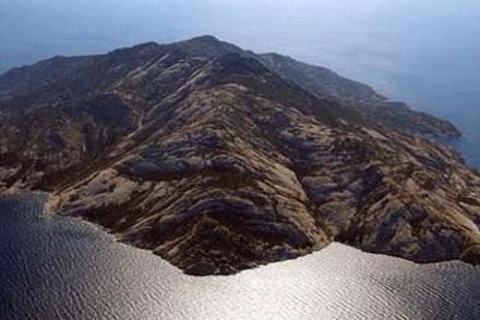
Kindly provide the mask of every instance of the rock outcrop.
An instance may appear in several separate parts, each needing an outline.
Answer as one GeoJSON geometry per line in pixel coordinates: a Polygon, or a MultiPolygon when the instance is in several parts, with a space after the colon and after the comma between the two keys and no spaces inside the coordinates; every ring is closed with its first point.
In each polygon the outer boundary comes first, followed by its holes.
{"type": "MultiPolygon", "coordinates": [[[[0,179],[3,189],[42,189],[52,191],[45,209],[63,215],[80,216],[106,227],[121,240],[152,251],[189,273],[198,275],[229,274],[270,262],[294,258],[321,249],[333,241],[338,241],[372,252],[393,255],[420,262],[460,259],[477,264],[480,257],[480,176],[467,167],[454,151],[418,136],[409,135],[383,119],[374,119],[361,111],[367,108],[397,108],[366,86],[331,77],[320,91],[320,84],[301,84],[309,77],[320,83],[312,74],[289,78],[288,73],[273,65],[272,55],[260,56],[208,36],[170,45],[146,44],[101,55],[81,58],[56,58],[11,71],[0,78],[0,179]]],[[[420,115],[436,129],[418,129],[416,134],[455,133],[455,128],[440,129],[446,122],[420,115]]]]}

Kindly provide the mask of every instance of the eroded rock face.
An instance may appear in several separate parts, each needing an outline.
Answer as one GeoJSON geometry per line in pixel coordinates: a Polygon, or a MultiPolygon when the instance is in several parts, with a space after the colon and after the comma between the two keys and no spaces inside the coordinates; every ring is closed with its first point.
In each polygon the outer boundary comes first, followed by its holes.
{"type": "Polygon", "coordinates": [[[3,95],[2,116],[9,120],[0,126],[5,138],[1,140],[0,175],[3,188],[46,188],[52,191],[46,210],[63,215],[80,216],[105,226],[123,241],[151,250],[192,275],[229,274],[263,264],[297,257],[321,249],[333,241],[340,241],[368,251],[398,256],[419,262],[428,262],[457,259],[478,263],[480,243],[480,177],[464,165],[453,151],[418,137],[409,136],[369,121],[330,95],[313,94],[290,82],[250,55],[230,52],[238,50],[209,37],[170,46],[148,44],[81,61],[76,65],[66,64],[69,72],[45,74],[49,84],[39,87],[23,80],[28,70],[17,71],[0,80],[0,91],[3,95]],[[43,93],[41,97],[29,93],[29,85],[43,93]],[[20,119],[26,114],[33,114],[29,124],[20,119]],[[19,142],[34,139],[28,145],[19,142]]]}

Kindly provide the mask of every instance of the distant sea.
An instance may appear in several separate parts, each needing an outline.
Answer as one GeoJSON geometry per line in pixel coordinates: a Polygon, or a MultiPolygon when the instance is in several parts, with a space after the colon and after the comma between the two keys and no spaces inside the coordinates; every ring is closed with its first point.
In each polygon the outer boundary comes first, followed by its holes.
{"type": "Polygon", "coordinates": [[[470,165],[480,167],[480,40],[480,1],[468,0],[437,0],[433,1],[401,0],[390,1],[380,0],[325,0],[321,1],[311,0],[233,0],[229,1],[211,0],[139,0],[134,2],[125,0],[0,0],[0,71],[56,55],[79,55],[105,52],[116,48],[148,41],[169,42],[204,34],[211,34],[249,49],[260,52],[273,51],[291,56],[304,61],[328,67],[343,75],[369,84],[387,96],[407,102],[415,108],[452,120],[464,133],[466,138],[450,142],[463,153],[470,165]]]}

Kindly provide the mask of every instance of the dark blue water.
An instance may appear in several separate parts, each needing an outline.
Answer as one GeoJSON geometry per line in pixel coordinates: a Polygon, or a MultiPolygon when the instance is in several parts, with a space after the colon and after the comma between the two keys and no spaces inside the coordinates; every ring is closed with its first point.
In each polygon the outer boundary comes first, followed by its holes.
{"type": "Polygon", "coordinates": [[[319,252],[296,260],[273,264],[228,277],[208,277],[200,278],[187,276],[160,258],[148,252],[115,242],[113,237],[82,221],[42,214],[42,205],[46,196],[39,194],[25,194],[0,198],[0,320],[89,320],[93,319],[150,320],[266,320],[291,319],[308,320],[329,319],[350,320],[405,319],[426,320],[480,319],[480,269],[459,262],[419,265],[401,259],[369,254],[338,244],[333,244],[319,252]]]}
{"type": "Polygon", "coordinates": [[[460,127],[466,136],[463,140],[453,142],[464,154],[471,165],[480,167],[480,40],[480,2],[475,0],[437,0],[433,1],[401,0],[388,1],[382,0],[322,0],[266,0],[262,1],[248,0],[195,0],[177,1],[139,0],[134,2],[125,0],[0,0],[0,72],[12,67],[57,55],[75,55],[104,52],[116,48],[148,41],[168,42],[203,34],[211,34],[258,52],[273,51],[290,55],[305,61],[330,67],[344,75],[370,84],[383,93],[408,102],[418,109],[448,118],[460,127]]]}

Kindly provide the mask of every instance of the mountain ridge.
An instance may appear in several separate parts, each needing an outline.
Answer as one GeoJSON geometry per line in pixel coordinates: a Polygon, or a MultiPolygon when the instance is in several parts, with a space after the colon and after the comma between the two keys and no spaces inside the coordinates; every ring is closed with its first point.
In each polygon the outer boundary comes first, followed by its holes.
{"type": "Polygon", "coordinates": [[[52,61],[57,70],[35,74],[33,87],[21,73],[0,77],[0,117],[0,179],[3,190],[38,189],[51,191],[45,210],[61,215],[82,217],[105,227],[122,241],[150,250],[187,272],[194,275],[230,274],[263,264],[298,257],[321,249],[333,241],[339,241],[367,251],[397,256],[418,262],[431,262],[459,259],[478,264],[480,255],[480,202],[480,176],[467,167],[454,151],[418,136],[409,135],[371,119],[332,94],[313,92],[273,70],[259,58],[234,46],[223,46],[219,55],[216,39],[208,37],[167,45],[150,43],[78,60],[79,65],[64,67],[65,61],[52,61]]]}
{"type": "MultiPolygon", "coordinates": [[[[222,41],[211,35],[205,35],[167,45],[163,45],[153,42],[148,42],[129,48],[113,50],[108,54],[126,54],[130,51],[134,51],[142,48],[146,51],[160,49],[166,46],[171,46],[194,56],[201,56],[209,58],[215,58],[227,53],[236,53],[255,58],[287,80],[291,81],[308,91],[319,96],[330,96],[340,100],[351,108],[357,110],[371,120],[410,134],[419,134],[432,137],[440,136],[453,137],[459,137],[463,134],[450,122],[413,109],[404,103],[391,101],[376,92],[369,86],[362,83],[345,78],[326,68],[312,65],[297,61],[293,58],[274,53],[258,54],[248,50],[244,50],[232,44],[222,41]]],[[[65,59],[69,60],[101,57],[103,55],[93,55],[82,57],[57,57],[41,61],[40,64],[65,59]]],[[[7,71],[4,75],[24,69],[24,66],[7,71]]],[[[2,99],[2,84],[0,80],[0,102],[2,99]]]]}

